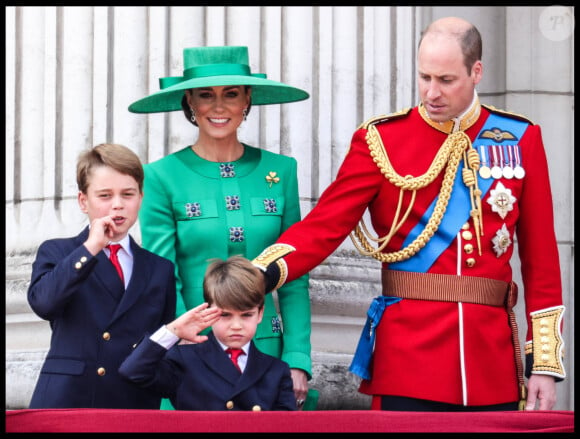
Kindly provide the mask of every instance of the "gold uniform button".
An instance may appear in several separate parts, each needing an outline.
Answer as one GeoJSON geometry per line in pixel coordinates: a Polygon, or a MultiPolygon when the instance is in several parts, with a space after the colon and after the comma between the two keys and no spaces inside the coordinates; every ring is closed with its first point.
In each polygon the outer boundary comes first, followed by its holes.
{"type": "Polygon", "coordinates": [[[104,332],[102,336],[104,340],[109,341],[111,337],[109,332],[104,332]]]}
{"type": "Polygon", "coordinates": [[[252,407],[252,411],[257,412],[261,411],[261,407],[259,405],[255,405],[252,407]]]}
{"type": "Polygon", "coordinates": [[[473,267],[475,265],[476,261],[474,258],[468,258],[466,261],[466,265],[469,267],[473,267]]]}
{"type": "Polygon", "coordinates": [[[80,262],[76,262],[75,265],[75,269],[80,270],[82,267],[82,263],[80,262]]]}
{"type": "Polygon", "coordinates": [[[87,257],[86,256],[82,256],[80,260],[81,263],[85,263],[87,261],[87,257]]]}
{"type": "Polygon", "coordinates": [[[462,226],[462,230],[468,230],[470,227],[469,223],[467,222],[462,226]]]}
{"type": "Polygon", "coordinates": [[[466,254],[471,254],[473,252],[473,248],[474,249],[472,244],[467,244],[464,246],[464,250],[466,254]]]}
{"type": "Polygon", "coordinates": [[[235,404],[231,401],[227,401],[226,406],[226,408],[230,410],[233,409],[234,405],[235,404]]]}
{"type": "Polygon", "coordinates": [[[105,368],[101,367],[99,367],[97,371],[98,375],[100,376],[104,376],[106,372],[105,368]]]}
{"type": "Polygon", "coordinates": [[[473,236],[471,231],[467,230],[464,230],[461,234],[462,238],[466,240],[471,240],[473,236]]]}

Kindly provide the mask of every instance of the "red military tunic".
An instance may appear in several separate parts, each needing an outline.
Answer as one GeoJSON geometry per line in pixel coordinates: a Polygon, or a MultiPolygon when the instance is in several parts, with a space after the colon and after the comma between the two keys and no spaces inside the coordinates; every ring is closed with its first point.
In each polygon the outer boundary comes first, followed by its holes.
{"type": "MultiPolygon", "coordinates": [[[[387,308],[377,329],[371,379],[361,381],[360,392],[373,395],[394,395],[468,405],[488,405],[519,400],[517,375],[512,335],[505,308],[467,303],[404,299],[387,308]]],[[[531,312],[562,305],[562,297],[559,259],[553,222],[553,209],[546,156],[539,126],[530,123],[518,143],[521,151],[521,165],[525,170],[525,178],[493,179],[490,189],[481,199],[483,230],[480,256],[473,221],[469,219],[426,272],[491,278],[507,282],[512,281],[512,270],[509,262],[513,252],[513,241],[517,239],[523,282],[519,289],[525,298],[528,323],[526,341],[532,341],[531,312]],[[504,219],[487,200],[501,184],[511,192],[512,198],[504,219]],[[505,224],[511,242],[498,253],[492,240],[505,224]]],[[[354,134],[349,150],[335,180],[323,193],[317,205],[304,219],[287,230],[276,242],[293,246],[296,250],[283,258],[288,269],[286,283],[311,270],[331,254],[355,227],[368,206],[373,228],[378,236],[385,236],[390,230],[397,207],[400,190],[386,178],[371,155],[366,138],[367,130],[364,123],[354,134]]],[[[427,123],[416,108],[375,124],[390,162],[399,175],[419,176],[426,173],[448,135],[427,123]]],[[[416,193],[416,199],[407,219],[396,232],[383,253],[400,251],[406,237],[440,192],[444,172],[440,172],[433,182],[416,193]]],[[[482,107],[479,116],[468,124],[465,131],[475,146],[476,138],[493,109],[482,107]]],[[[402,211],[402,216],[410,196],[407,191],[402,211]]],[[[468,213],[472,205],[464,205],[468,213]]]]}

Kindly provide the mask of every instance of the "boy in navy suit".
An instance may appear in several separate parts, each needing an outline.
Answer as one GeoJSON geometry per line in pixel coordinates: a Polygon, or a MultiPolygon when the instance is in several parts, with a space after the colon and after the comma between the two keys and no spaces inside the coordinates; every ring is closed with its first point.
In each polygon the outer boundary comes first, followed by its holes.
{"type": "Polygon", "coordinates": [[[37,315],[50,322],[52,332],[50,348],[41,370],[29,408],[90,408],[157,409],[161,399],[150,392],[124,380],[118,373],[119,366],[145,331],[151,331],[174,319],[176,300],[174,266],[171,262],[140,247],[129,234],[129,230],[136,222],[143,195],[143,168],[138,156],[125,146],[113,144],[100,144],[80,155],[77,164],[78,202],[82,211],[88,215],[89,225],[76,237],[47,240],[41,244],[32,267],[31,282],[28,291],[28,302],[37,315]],[[110,258],[109,244],[118,244],[121,248],[116,253],[119,269],[110,258]]]}
{"type": "Polygon", "coordinates": [[[297,410],[289,366],[282,360],[259,351],[252,340],[263,315],[265,292],[261,274],[251,262],[240,256],[233,256],[224,261],[216,259],[208,266],[203,283],[204,303],[190,310],[143,340],[122,364],[119,371],[121,375],[165,398],[169,398],[175,409],[211,411],[224,410],[297,410]],[[238,360],[240,371],[227,351],[231,348],[243,350],[238,360]],[[198,334],[210,325],[213,330],[206,335],[198,334]]]}

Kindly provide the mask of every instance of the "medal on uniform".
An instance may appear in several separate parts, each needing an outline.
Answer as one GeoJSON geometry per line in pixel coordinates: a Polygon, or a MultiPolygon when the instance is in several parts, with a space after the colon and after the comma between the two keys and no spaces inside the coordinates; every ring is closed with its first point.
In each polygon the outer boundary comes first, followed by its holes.
{"type": "Polygon", "coordinates": [[[525,171],[521,165],[521,150],[519,145],[513,145],[514,159],[515,162],[514,173],[515,178],[520,179],[522,179],[525,175],[525,171]]]}
{"type": "Polygon", "coordinates": [[[500,179],[503,175],[500,161],[499,156],[499,145],[490,145],[490,149],[492,158],[492,162],[491,175],[494,179],[500,179]]]}
{"type": "Polygon", "coordinates": [[[504,166],[502,171],[504,178],[508,179],[512,179],[514,175],[513,170],[513,163],[511,157],[510,149],[508,148],[512,145],[503,145],[502,150],[503,160],[504,166]]]}
{"type": "Polygon", "coordinates": [[[481,177],[485,179],[489,179],[491,176],[491,170],[488,165],[487,158],[486,149],[486,145],[479,145],[478,148],[480,154],[481,160],[481,166],[479,169],[479,173],[481,177]]]}
{"type": "Polygon", "coordinates": [[[505,187],[501,182],[497,182],[495,188],[490,191],[490,195],[487,199],[487,203],[490,204],[492,211],[498,213],[501,218],[504,219],[509,211],[513,211],[513,206],[516,200],[512,193],[511,189],[505,187]]]}
{"type": "Polygon", "coordinates": [[[495,236],[492,239],[493,245],[493,249],[498,257],[505,253],[512,242],[507,228],[505,222],[501,228],[497,231],[495,236]]]}

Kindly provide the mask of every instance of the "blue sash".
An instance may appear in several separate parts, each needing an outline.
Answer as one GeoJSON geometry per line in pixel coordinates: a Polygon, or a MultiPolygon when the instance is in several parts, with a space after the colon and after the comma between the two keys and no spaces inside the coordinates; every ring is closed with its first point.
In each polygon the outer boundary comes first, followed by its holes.
{"type": "MultiPolygon", "coordinates": [[[[469,188],[464,185],[462,179],[462,171],[458,169],[454,182],[451,195],[446,212],[437,231],[424,247],[412,257],[403,261],[389,264],[389,269],[401,271],[422,272],[427,272],[440,255],[451,243],[463,225],[470,217],[471,204],[469,188]]],[[[516,143],[528,127],[528,123],[522,121],[492,113],[487,119],[476,139],[477,145],[486,145],[500,143],[493,139],[480,137],[483,132],[502,126],[502,131],[508,131],[514,135],[515,139],[506,143],[516,143]]],[[[438,197],[436,197],[417,224],[407,237],[403,244],[403,248],[413,242],[425,227],[434,210],[438,197]]],[[[493,183],[493,178],[484,179],[477,175],[479,189],[482,191],[482,200],[493,183]]]]}
{"type": "Polygon", "coordinates": [[[394,304],[403,299],[397,297],[381,296],[374,298],[367,312],[367,320],[360,337],[349,371],[359,376],[364,379],[370,379],[369,365],[374,348],[375,334],[375,330],[378,325],[387,306],[394,304]]]}
{"type": "MultiPolygon", "coordinates": [[[[440,255],[448,247],[470,215],[471,204],[469,190],[462,182],[462,172],[458,169],[454,182],[452,192],[446,212],[437,231],[424,247],[412,257],[407,260],[390,264],[388,269],[403,271],[426,272],[440,255]]],[[[386,308],[391,305],[398,302],[401,298],[389,296],[379,296],[374,298],[367,312],[367,319],[359,340],[349,371],[365,379],[371,379],[369,367],[374,347],[376,329],[386,308]]],[[[501,127],[501,131],[508,131],[514,135],[514,139],[505,143],[517,143],[527,128],[529,123],[491,113],[487,119],[476,139],[478,145],[486,145],[500,143],[496,140],[480,136],[483,132],[501,127]]],[[[419,222],[409,234],[403,245],[405,247],[415,240],[425,227],[434,209],[437,197],[426,211],[419,222]]],[[[493,179],[484,179],[477,175],[479,188],[482,192],[482,200],[493,183],[493,179]]]]}

